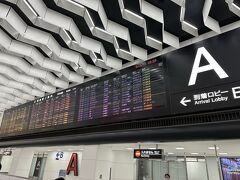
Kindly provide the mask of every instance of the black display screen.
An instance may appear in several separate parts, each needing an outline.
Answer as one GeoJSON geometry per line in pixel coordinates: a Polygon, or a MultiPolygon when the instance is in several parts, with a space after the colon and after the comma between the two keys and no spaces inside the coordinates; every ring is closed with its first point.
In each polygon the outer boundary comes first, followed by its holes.
{"type": "Polygon", "coordinates": [[[77,88],[75,87],[57,93],[55,94],[46,96],[42,98],[38,99],[33,102],[32,109],[29,122],[29,130],[41,128],[45,128],[55,126],[67,124],[72,123],[74,122],[77,94],[77,88]]]}
{"type": "Polygon", "coordinates": [[[77,121],[79,122],[88,120],[92,120],[102,118],[110,118],[114,116],[114,120],[120,119],[124,119],[124,116],[134,113],[150,111],[151,110],[157,109],[161,111],[161,107],[164,109],[166,106],[166,89],[164,81],[164,74],[162,64],[156,60],[152,60],[147,62],[146,64],[141,64],[136,66],[130,71],[123,71],[119,74],[112,75],[111,74],[112,78],[105,78],[103,81],[94,83],[94,82],[89,85],[85,86],[79,88],[79,101],[78,116],[77,121]]]}
{"type": "Polygon", "coordinates": [[[160,60],[155,59],[133,66],[112,74],[88,82],[38,99],[30,103],[5,111],[2,123],[1,134],[4,134],[14,132],[15,134],[53,130],[54,129],[68,128],[81,126],[102,124],[111,122],[112,123],[120,121],[143,119],[163,116],[169,113],[169,108],[167,104],[167,98],[163,64],[160,60]],[[21,118],[12,120],[17,112],[21,113],[21,118]]]}
{"type": "Polygon", "coordinates": [[[29,116],[31,112],[31,109],[32,103],[27,103],[17,107],[7,110],[4,112],[3,119],[2,121],[0,134],[19,134],[23,132],[27,131],[28,127],[29,120],[29,116]]]}

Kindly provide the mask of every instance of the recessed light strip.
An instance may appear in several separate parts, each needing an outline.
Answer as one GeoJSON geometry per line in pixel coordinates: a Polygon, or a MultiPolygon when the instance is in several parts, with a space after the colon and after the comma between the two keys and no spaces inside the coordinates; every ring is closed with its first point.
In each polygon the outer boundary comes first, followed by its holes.
{"type": "Polygon", "coordinates": [[[24,1],[29,8],[35,15],[35,16],[39,17],[39,14],[37,12],[29,2],[28,0],[24,0],[24,1]]]}

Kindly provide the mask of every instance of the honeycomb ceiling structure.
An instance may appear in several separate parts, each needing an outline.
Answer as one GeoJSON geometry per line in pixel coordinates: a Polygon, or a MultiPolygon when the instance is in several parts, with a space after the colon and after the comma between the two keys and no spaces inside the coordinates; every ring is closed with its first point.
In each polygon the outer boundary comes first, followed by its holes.
{"type": "Polygon", "coordinates": [[[221,28],[239,21],[240,11],[240,2],[236,0],[0,0],[0,112],[10,108],[46,95],[92,79],[100,77],[107,73],[119,70],[134,62],[147,60],[151,54],[162,51],[167,48],[171,47],[177,49],[181,47],[181,43],[192,39],[210,32],[221,33],[221,28]]]}

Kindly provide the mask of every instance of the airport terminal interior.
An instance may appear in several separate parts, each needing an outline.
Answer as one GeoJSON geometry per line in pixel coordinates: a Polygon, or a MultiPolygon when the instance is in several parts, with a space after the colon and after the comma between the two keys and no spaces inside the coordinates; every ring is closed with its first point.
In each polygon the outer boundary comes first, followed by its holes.
{"type": "Polygon", "coordinates": [[[0,0],[0,180],[240,180],[240,59],[240,0],[0,0]]]}
{"type": "MultiPolygon", "coordinates": [[[[2,149],[6,155],[1,155],[2,168],[0,178],[5,179],[7,175],[27,177],[31,179],[38,179],[34,175],[38,174],[38,178],[45,179],[54,179],[60,175],[67,176],[64,173],[73,152],[78,154],[78,177],[70,176],[66,179],[97,179],[116,180],[121,179],[132,180],[137,179],[150,180],[165,180],[164,174],[170,174],[171,179],[182,180],[220,180],[223,174],[225,179],[233,178],[237,179],[237,169],[232,168],[239,166],[240,158],[239,159],[240,140],[229,140],[227,141],[206,141],[184,142],[154,143],[153,142],[139,143],[113,144],[90,145],[60,146],[33,147],[15,148],[2,149]],[[159,149],[163,149],[162,158],[156,159],[138,159],[134,158],[134,150],[141,149],[155,151],[159,149]],[[41,162],[38,171],[35,169],[37,162],[41,162]],[[230,168],[232,171],[232,177],[226,173],[230,168]],[[7,152],[13,152],[9,156],[7,152]]],[[[17,180],[26,178],[14,178],[17,180]]]]}

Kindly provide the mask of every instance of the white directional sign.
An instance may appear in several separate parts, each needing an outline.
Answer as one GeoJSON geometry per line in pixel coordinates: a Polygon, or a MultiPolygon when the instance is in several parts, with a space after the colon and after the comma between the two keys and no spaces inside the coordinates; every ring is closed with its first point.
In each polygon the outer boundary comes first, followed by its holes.
{"type": "Polygon", "coordinates": [[[200,91],[194,92],[187,94],[189,95],[185,94],[184,95],[179,97],[179,101],[180,105],[184,110],[188,110],[194,108],[202,108],[211,109],[219,106],[219,107],[227,103],[231,103],[231,105],[235,105],[234,104],[239,102],[240,96],[240,86],[234,86],[230,87],[231,88],[225,87],[213,90],[200,91]]]}
{"type": "Polygon", "coordinates": [[[183,106],[187,106],[187,103],[191,102],[191,99],[186,99],[186,97],[183,97],[181,101],[180,102],[183,106]]]}

